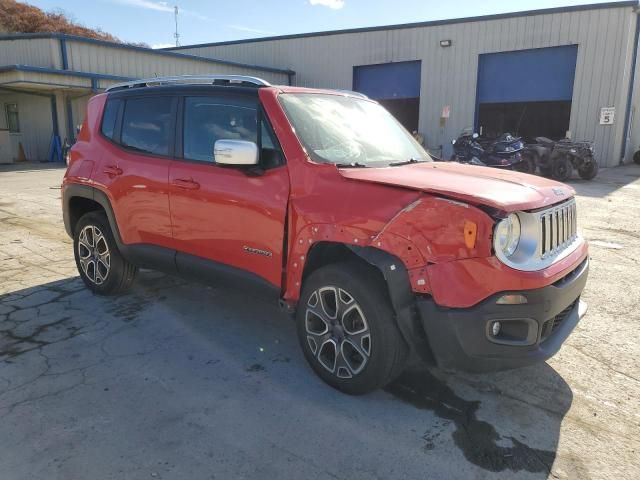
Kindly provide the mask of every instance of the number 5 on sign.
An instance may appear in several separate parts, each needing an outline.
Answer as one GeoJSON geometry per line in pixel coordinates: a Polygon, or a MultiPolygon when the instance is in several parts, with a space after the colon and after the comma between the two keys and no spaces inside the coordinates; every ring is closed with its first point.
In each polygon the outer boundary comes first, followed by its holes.
{"type": "Polygon", "coordinates": [[[614,122],[615,111],[615,107],[602,107],[600,113],[600,125],[612,125],[614,122]]]}

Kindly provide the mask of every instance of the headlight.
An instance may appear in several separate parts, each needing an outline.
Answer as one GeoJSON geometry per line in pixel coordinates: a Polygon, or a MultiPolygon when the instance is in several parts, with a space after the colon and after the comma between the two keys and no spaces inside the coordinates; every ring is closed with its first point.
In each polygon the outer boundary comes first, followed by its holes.
{"type": "Polygon", "coordinates": [[[576,220],[575,201],[572,199],[558,206],[532,212],[525,212],[521,211],[512,213],[507,217],[496,222],[493,232],[493,248],[497,259],[506,265],[517,270],[526,271],[534,271],[541,270],[572,252],[582,239],[576,234],[575,225],[576,220]]]}
{"type": "Polygon", "coordinates": [[[494,245],[495,249],[507,257],[510,257],[515,251],[519,243],[521,234],[521,228],[520,221],[517,215],[512,213],[506,218],[500,221],[495,228],[495,234],[494,245]]]}

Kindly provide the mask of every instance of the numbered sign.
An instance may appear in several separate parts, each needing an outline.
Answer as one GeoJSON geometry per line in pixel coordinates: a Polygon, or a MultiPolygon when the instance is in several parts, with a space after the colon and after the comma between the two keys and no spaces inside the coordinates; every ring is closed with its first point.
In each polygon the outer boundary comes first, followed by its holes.
{"type": "Polygon", "coordinates": [[[600,113],[600,124],[603,125],[612,125],[614,122],[615,111],[615,107],[602,107],[600,113]]]}

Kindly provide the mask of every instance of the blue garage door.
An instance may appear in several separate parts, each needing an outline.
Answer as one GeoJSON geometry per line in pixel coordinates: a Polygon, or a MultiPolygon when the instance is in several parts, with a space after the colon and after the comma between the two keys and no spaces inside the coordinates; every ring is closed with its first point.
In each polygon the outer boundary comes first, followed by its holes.
{"type": "Polygon", "coordinates": [[[542,101],[571,101],[572,97],[577,53],[577,45],[497,53],[480,55],[478,77],[478,94],[477,103],[537,102],[542,101]]]}
{"type": "Polygon", "coordinates": [[[386,99],[397,99],[418,98],[420,95],[420,79],[421,61],[411,61],[409,62],[403,62],[358,66],[354,67],[353,76],[353,89],[364,94],[373,99],[379,100],[386,99]]]}

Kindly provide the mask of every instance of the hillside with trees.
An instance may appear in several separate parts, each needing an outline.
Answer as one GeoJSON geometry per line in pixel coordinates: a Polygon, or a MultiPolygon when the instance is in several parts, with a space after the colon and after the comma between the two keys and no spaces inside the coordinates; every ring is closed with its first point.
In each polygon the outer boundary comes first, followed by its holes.
{"type": "Polygon", "coordinates": [[[110,41],[119,42],[121,41],[112,35],[101,30],[88,28],[70,19],[67,14],[61,11],[55,12],[46,12],[34,6],[24,3],[17,2],[13,0],[0,0],[0,32],[11,33],[29,33],[56,32],[85,37],[110,41]]]}

